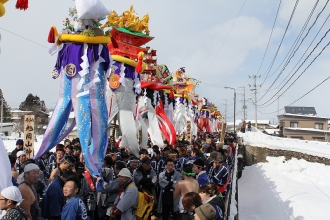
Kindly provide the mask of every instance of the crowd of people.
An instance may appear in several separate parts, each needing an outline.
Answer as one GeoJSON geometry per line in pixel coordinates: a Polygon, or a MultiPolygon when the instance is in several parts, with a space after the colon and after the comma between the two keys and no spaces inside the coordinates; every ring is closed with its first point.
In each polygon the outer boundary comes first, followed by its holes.
{"type": "Polygon", "coordinates": [[[147,192],[153,200],[152,212],[145,219],[151,219],[151,215],[156,216],[164,220],[173,219],[214,219],[219,220],[224,219],[226,196],[231,186],[231,173],[235,158],[235,135],[225,133],[224,143],[220,143],[220,135],[216,134],[196,137],[192,137],[190,141],[185,140],[185,135],[178,136],[176,144],[172,146],[165,141],[163,146],[153,145],[150,140],[146,147],[139,150],[139,158],[130,153],[128,148],[120,148],[118,143],[114,145],[110,143],[105,156],[101,176],[93,176],[85,165],[80,142],[78,138],[72,140],[66,139],[63,144],[58,144],[55,149],[55,153],[47,152],[37,160],[27,158],[23,148],[23,140],[17,140],[16,147],[9,156],[12,169],[12,178],[13,186],[3,189],[0,194],[0,209],[6,211],[0,219],[36,220],[43,219],[47,220],[60,219],[113,219],[132,220],[136,219],[135,212],[139,205],[138,192],[147,192]]]}

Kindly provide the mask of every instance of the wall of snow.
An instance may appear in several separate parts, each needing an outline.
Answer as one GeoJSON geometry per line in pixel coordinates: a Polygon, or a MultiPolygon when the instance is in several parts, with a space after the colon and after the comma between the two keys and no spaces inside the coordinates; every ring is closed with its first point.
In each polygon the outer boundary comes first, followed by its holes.
{"type": "Polygon", "coordinates": [[[330,165],[330,159],[323,157],[311,155],[304,153],[295,151],[276,149],[270,149],[265,147],[247,146],[242,145],[241,147],[240,145],[241,151],[240,153],[243,155],[243,162],[244,166],[250,166],[259,162],[267,162],[266,157],[270,156],[275,157],[277,157],[284,156],[286,160],[289,160],[293,158],[302,159],[311,162],[321,163],[326,165],[330,165]]]}

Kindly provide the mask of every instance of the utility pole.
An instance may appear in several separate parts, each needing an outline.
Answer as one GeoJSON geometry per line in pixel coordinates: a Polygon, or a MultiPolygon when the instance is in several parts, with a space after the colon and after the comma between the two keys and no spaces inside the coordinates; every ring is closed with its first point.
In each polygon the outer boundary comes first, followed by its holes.
{"type": "Polygon", "coordinates": [[[222,99],[225,100],[225,105],[224,103],[225,107],[225,120],[227,123],[227,99],[222,99]]]}
{"type": "Polygon", "coordinates": [[[2,96],[1,101],[1,132],[0,133],[3,133],[3,104],[4,100],[2,96]]]}
{"type": "Polygon", "coordinates": [[[251,77],[254,78],[254,84],[252,85],[253,89],[252,87],[251,91],[254,91],[254,96],[255,102],[254,100],[255,110],[255,128],[257,128],[257,91],[259,86],[257,86],[256,82],[257,78],[261,77],[260,76],[252,75],[254,76],[249,76],[250,79],[251,77]]]}
{"type": "Polygon", "coordinates": [[[229,89],[234,90],[234,133],[236,133],[236,92],[235,88],[229,87],[224,87],[225,89],[229,89]]]}
{"type": "Polygon", "coordinates": [[[246,121],[246,111],[247,107],[246,104],[245,91],[245,87],[240,87],[238,88],[243,88],[243,108],[242,106],[244,114],[243,119],[243,121],[246,121]]]}

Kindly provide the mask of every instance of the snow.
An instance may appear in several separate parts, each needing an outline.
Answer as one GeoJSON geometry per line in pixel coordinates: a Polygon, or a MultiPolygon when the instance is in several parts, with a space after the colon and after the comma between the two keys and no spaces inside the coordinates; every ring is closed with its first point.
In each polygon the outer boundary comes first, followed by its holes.
{"type": "Polygon", "coordinates": [[[239,216],[239,220],[257,220],[265,219],[269,220],[288,219],[302,219],[306,220],[313,219],[329,219],[329,215],[326,208],[330,207],[330,175],[324,175],[330,173],[330,167],[323,164],[311,163],[304,160],[298,160],[294,158],[286,162],[284,157],[267,157],[268,163],[260,163],[244,168],[243,175],[238,181],[239,192],[238,196],[239,216]]]}
{"type": "Polygon", "coordinates": [[[330,143],[326,142],[310,141],[294,139],[271,136],[264,134],[260,131],[255,131],[257,130],[252,126],[252,132],[248,132],[244,133],[238,132],[238,136],[243,138],[243,144],[253,146],[263,147],[271,149],[276,149],[287,150],[305,153],[311,155],[315,156],[324,157],[330,159],[330,143]]]}

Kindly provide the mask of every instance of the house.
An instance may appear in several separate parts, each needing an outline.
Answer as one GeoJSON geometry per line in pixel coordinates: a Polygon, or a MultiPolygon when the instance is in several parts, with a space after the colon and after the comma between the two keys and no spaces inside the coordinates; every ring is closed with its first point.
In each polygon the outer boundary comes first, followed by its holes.
{"type": "MultiPolygon", "coordinates": [[[[270,120],[261,120],[257,119],[257,128],[263,130],[268,128],[270,124],[270,120]]],[[[252,126],[255,126],[255,120],[246,120],[246,124],[247,123],[250,121],[252,126]]]]}
{"type": "Polygon", "coordinates": [[[317,116],[316,112],[314,107],[300,107],[286,106],[284,109],[285,113],[281,115],[278,115],[280,134],[280,136],[291,138],[304,140],[325,141],[330,141],[330,131],[328,131],[328,124],[329,118],[325,117],[321,117],[317,116]]]}
{"type": "Polygon", "coordinates": [[[2,133],[6,136],[10,136],[12,135],[13,127],[13,123],[0,123],[0,133],[2,133]]]}

